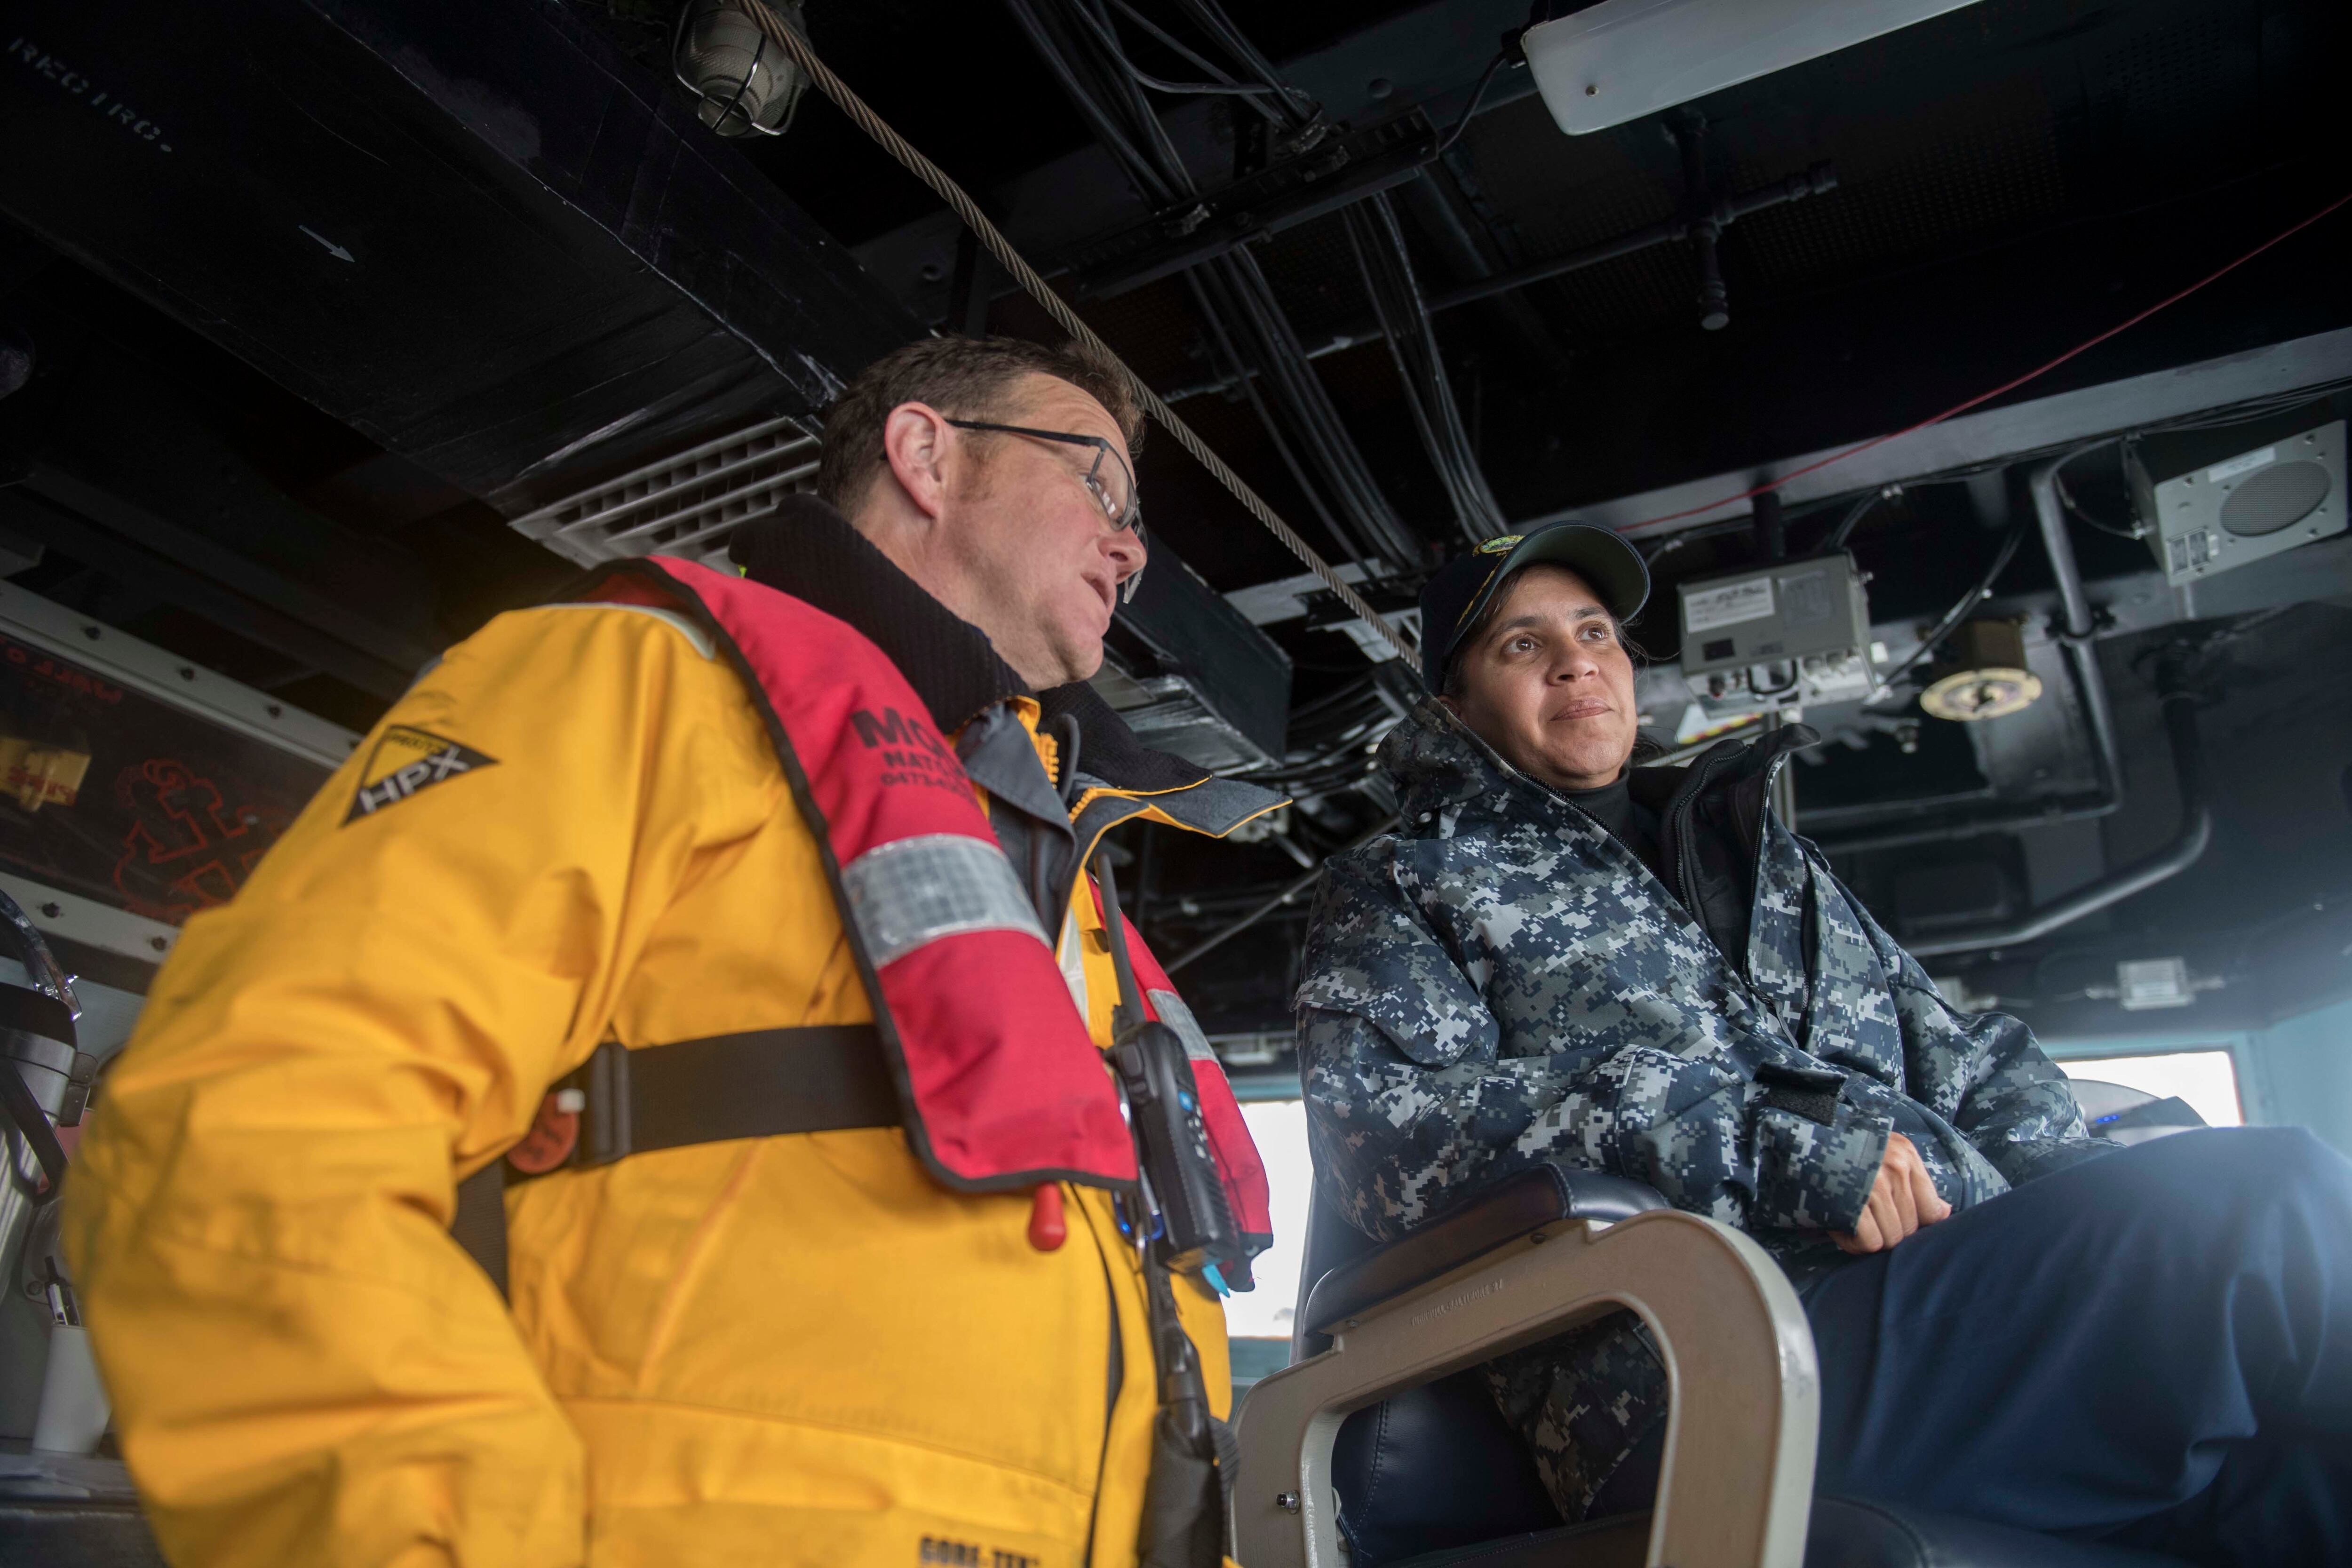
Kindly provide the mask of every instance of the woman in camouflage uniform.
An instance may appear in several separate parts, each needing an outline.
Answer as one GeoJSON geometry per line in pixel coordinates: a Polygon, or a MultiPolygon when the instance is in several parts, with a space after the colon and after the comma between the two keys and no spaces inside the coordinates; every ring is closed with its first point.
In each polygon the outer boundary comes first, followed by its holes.
{"type": "MultiPolygon", "coordinates": [[[[2347,1561],[2352,1548],[2352,1166],[2300,1131],[2200,1132],[2119,1155],[2089,1136],[2066,1081],[2014,1018],[1960,1013],[1767,805],[1772,774],[1811,733],[1791,727],[1759,747],[1725,741],[1685,768],[1635,769],[1633,662],[1622,628],[1648,593],[1641,558],[1606,530],[1565,525],[1487,543],[1433,579],[1422,601],[1433,698],[1390,735],[1380,754],[1401,798],[1400,831],[1332,861],[1316,905],[1297,1004],[1301,1069],[1322,1196],[1383,1240],[1541,1160],[1644,1181],[1675,1205],[1744,1229],[1778,1256],[1806,1300],[1824,1371],[1821,1484],[2022,1525],[2160,1542],[2223,1562],[2347,1561]],[[2294,1342],[2248,1335],[2233,1314],[2250,1270],[2278,1317],[2312,1330],[2294,1342]],[[2147,1399],[2148,1367],[2166,1366],[2191,1393],[2147,1399]],[[2287,1426],[2329,1432],[2326,1444],[2281,1446],[2287,1426]],[[2142,1397],[2119,1405],[2102,1384],[2120,1378],[2142,1397]],[[2158,1279],[2174,1294],[2163,1312],[2145,1310],[2158,1279]]],[[[1569,1521],[1647,1506],[1663,1438],[1666,1379],[1636,1318],[1622,1311],[1488,1364],[1487,1376],[1569,1521]]]]}

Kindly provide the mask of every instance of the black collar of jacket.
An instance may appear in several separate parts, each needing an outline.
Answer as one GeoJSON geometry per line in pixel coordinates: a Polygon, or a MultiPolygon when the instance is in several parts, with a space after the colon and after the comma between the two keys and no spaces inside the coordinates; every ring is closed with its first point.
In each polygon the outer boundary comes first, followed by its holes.
{"type": "Polygon", "coordinates": [[[1663,814],[1673,809],[1683,797],[1702,790],[1754,793],[1760,803],[1765,781],[1773,762],[1784,753],[1804,749],[1819,743],[1818,732],[1802,724],[1789,724],[1754,742],[1734,736],[1719,742],[1685,766],[1633,766],[1625,773],[1630,792],[1637,801],[1663,814]]]}
{"type": "Polygon", "coordinates": [[[773,512],[737,530],[729,554],[750,580],[792,595],[851,625],[882,649],[922,699],[940,733],[950,735],[990,707],[1017,696],[1034,695],[1046,727],[1068,714],[1079,721],[1081,769],[1114,787],[1147,791],[1186,787],[1209,777],[1207,771],[1167,753],[1147,750],[1087,682],[1077,682],[1033,693],[980,629],[954,615],[890,561],[832,507],[810,495],[786,498],[773,512]]]}
{"type": "Polygon", "coordinates": [[[1748,973],[1758,857],[1769,808],[1769,787],[1775,765],[1788,753],[1819,743],[1816,731],[1790,723],[1752,742],[1741,738],[1726,738],[1683,767],[1657,766],[1630,770],[1626,778],[1632,795],[1660,815],[1659,842],[1664,878],[1738,972],[1748,973]]]}

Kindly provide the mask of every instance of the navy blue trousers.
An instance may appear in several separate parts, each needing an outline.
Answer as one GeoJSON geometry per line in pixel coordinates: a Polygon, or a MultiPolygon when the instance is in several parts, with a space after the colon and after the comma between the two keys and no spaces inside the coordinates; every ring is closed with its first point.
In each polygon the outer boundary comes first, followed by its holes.
{"type": "Polygon", "coordinates": [[[2218,1565],[2352,1564],[2352,1164],[2301,1129],[2193,1131],[2095,1159],[2025,1185],[1811,1283],[1803,1292],[1823,1376],[1818,1489],[1902,1502],[2032,1529],[2115,1541],[2218,1565]]]}

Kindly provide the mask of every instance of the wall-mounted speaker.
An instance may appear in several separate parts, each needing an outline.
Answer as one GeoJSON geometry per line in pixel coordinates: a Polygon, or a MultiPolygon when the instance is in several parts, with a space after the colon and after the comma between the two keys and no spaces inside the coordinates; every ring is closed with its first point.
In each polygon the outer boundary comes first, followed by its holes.
{"type": "Polygon", "coordinates": [[[2156,433],[2136,438],[2126,448],[2126,468],[2140,519],[2168,582],[2177,586],[2347,531],[2344,421],[2313,424],[2309,413],[2282,422],[2156,433]]]}

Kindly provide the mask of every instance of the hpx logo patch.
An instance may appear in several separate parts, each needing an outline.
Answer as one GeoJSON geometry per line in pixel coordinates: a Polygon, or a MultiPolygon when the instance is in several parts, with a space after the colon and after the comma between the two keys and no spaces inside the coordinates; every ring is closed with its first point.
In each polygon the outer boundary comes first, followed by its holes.
{"type": "Polygon", "coordinates": [[[383,732],[367,759],[345,825],[407,799],[424,790],[472,771],[495,765],[497,760],[467,747],[410,726],[394,726],[383,732]]]}

